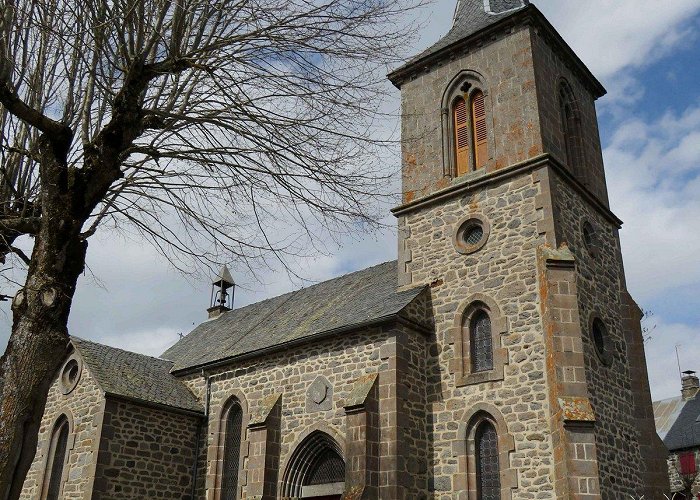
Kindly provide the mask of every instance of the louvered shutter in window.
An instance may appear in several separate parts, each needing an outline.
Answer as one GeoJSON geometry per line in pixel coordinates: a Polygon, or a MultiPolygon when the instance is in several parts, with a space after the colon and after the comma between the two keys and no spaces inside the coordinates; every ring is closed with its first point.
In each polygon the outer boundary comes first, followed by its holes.
{"type": "Polygon", "coordinates": [[[487,130],[485,104],[485,98],[483,92],[478,91],[473,94],[472,102],[473,137],[475,150],[475,168],[480,168],[485,165],[488,157],[487,138],[487,130]]]}
{"type": "Polygon", "coordinates": [[[458,176],[468,173],[469,155],[469,127],[467,107],[464,99],[460,97],[455,102],[453,110],[454,115],[455,145],[455,149],[457,172],[458,176]]]}

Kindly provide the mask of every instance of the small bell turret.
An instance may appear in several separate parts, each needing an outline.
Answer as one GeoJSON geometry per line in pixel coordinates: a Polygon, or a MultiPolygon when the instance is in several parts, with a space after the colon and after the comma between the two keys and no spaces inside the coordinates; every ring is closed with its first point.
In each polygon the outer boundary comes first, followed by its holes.
{"type": "Polygon", "coordinates": [[[210,319],[215,318],[232,308],[235,290],[235,283],[227,267],[225,264],[219,274],[212,283],[211,304],[207,311],[210,319]]]}

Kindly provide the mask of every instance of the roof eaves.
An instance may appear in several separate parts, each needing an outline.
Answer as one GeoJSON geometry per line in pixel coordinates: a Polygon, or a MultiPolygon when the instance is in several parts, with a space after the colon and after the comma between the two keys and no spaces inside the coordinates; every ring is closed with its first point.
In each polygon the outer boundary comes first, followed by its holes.
{"type": "Polygon", "coordinates": [[[140,406],[162,410],[194,416],[200,417],[204,417],[204,408],[187,408],[159,403],[141,398],[133,397],[117,393],[105,392],[105,398],[109,398],[123,401],[135,404],[140,406]]]}

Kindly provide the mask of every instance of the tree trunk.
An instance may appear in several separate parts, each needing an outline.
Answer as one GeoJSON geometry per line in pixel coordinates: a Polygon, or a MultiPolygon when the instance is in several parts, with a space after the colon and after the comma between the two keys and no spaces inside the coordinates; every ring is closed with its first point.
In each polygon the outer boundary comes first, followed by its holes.
{"type": "Polygon", "coordinates": [[[81,222],[70,220],[64,212],[55,218],[48,217],[36,239],[25,287],[18,292],[13,303],[13,328],[7,349],[0,361],[1,396],[0,405],[0,500],[15,500],[19,497],[24,480],[35,455],[38,432],[45,406],[48,390],[65,355],[68,344],[67,322],[77,279],[84,267],[87,244],[79,238],[81,222]]]}

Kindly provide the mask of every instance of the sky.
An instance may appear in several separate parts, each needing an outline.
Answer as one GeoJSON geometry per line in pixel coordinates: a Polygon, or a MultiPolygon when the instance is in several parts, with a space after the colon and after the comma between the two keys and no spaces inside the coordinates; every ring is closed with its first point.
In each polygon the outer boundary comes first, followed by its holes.
{"type": "MultiPolygon", "coordinates": [[[[680,389],[675,349],[677,345],[682,369],[700,370],[700,155],[700,2],[696,0],[586,0],[541,0],[534,2],[609,91],[597,104],[612,211],[625,222],[621,234],[628,288],[643,310],[652,312],[644,323],[650,338],[645,346],[653,399],[678,396],[680,389]]],[[[72,335],[151,355],[158,355],[205,318],[210,296],[209,281],[185,277],[170,267],[148,244],[105,232],[90,241],[85,275],[80,280],[68,326],[72,335]]],[[[296,263],[304,278],[322,280],[396,258],[396,233],[392,227],[368,235],[358,231],[328,249],[327,253],[296,263]]],[[[298,288],[301,282],[276,269],[263,270],[254,277],[231,271],[238,282],[236,307],[298,288]]],[[[409,54],[417,53],[448,32],[456,0],[437,0],[422,10],[422,27],[409,54]]],[[[0,349],[4,349],[12,325],[8,303],[0,303],[0,349]]],[[[394,90],[393,101],[398,107],[399,92],[394,90]]],[[[388,214],[384,222],[391,226],[394,219],[388,214]]],[[[386,127],[395,129],[398,117],[386,127]]]]}

